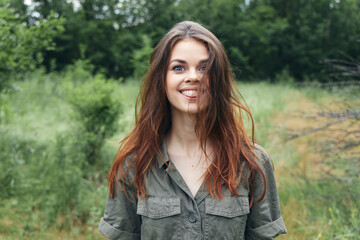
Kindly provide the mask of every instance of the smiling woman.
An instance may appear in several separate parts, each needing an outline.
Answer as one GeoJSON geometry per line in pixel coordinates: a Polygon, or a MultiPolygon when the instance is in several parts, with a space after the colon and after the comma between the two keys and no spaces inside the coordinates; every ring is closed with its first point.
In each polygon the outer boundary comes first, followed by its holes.
{"type": "Polygon", "coordinates": [[[178,42],[173,48],[171,52],[169,64],[166,74],[166,94],[171,106],[172,114],[179,114],[179,110],[181,112],[195,113],[197,110],[197,91],[200,79],[202,79],[206,66],[209,57],[209,53],[206,47],[206,45],[199,41],[192,39],[185,39],[178,42]]]}
{"type": "Polygon", "coordinates": [[[122,142],[109,173],[109,191],[104,217],[100,220],[99,231],[105,236],[112,239],[266,239],[272,239],[286,231],[280,212],[279,202],[272,163],[266,152],[247,136],[242,118],[242,112],[246,113],[252,118],[249,109],[240,101],[226,53],[219,40],[209,31],[199,24],[186,21],[178,24],[167,33],[154,49],[150,61],[150,66],[140,91],[137,103],[135,127],[122,142]]]}

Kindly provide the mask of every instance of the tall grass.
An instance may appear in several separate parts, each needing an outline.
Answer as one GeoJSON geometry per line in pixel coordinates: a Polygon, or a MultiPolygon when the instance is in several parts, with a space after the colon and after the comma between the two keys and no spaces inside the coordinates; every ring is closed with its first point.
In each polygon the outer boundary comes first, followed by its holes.
{"type": "MultiPolygon", "coordinates": [[[[106,182],[105,175],[115,151],[104,147],[105,140],[113,134],[115,129],[113,122],[117,120],[120,113],[119,97],[113,91],[117,86],[98,75],[94,78],[80,67],[61,74],[51,74],[47,75],[40,71],[29,76],[28,80],[18,82],[14,84],[18,90],[10,97],[9,106],[9,112],[0,128],[1,169],[1,198],[6,202],[10,202],[16,210],[7,209],[9,205],[0,206],[0,212],[6,213],[0,217],[0,225],[14,222],[7,216],[28,215],[32,219],[35,215],[39,221],[34,222],[28,221],[26,217],[15,225],[26,231],[11,231],[9,238],[16,239],[25,237],[29,234],[43,239],[42,232],[55,227],[60,231],[70,232],[73,238],[91,233],[89,237],[95,234],[95,226],[100,218],[105,201],[106,191],[106,182]],[[89,155],[89,148],[93,149],[97,147],[97,153],[89,155]],[[66,85],[70,82],[77,83],[79,87],[66,85]],[[98,132],[102,136],[94,136],[98,132]],[[89,139],[97,140],[89,143],[89,139]],[[81,112],[80,117],[76,112],[81,112]],[[74,104],[73,99],[78,100],[74,104]]],[[[8,235],[8,229],[17,229],[13,224],[9,224],[9,228],[0,229],[0,237],[8,235]]]]}
{"type": "MultiPolygon", "coordinates": [[[[0,239],[88,239],[101,238],[96,229],[103,212],[107,190],[105,175],[111,164],[118,146],[117,142],[122,139],[132,126],[134,117],[134,105],[139,86],[137,81],[128,81],[113,86],[114,90],[111,94],[114,100],[122,103],[122,112],[117,120],[118,129],[107,137],[100,150],[100,154],[93,167],[86,167],[82,141],[78,140],[78,120],[72,117],[74,109],[67,99],[63,81],[71,74],[72,78],[80,77],[84,78],[88,71],[82,67],[77,67],[71,73],[45,74],[41,71],[32,73],[25,80],[14,83],[17,90],[9,99],[8,106],[9,112],[0,126],[0,239]]],[[[347,185],[352,188],[352,194],[344,198],[338,197],[345,194],[347,189],[335,181],[325,181],[318,169],[322,156],[315,152],[313,147],[317,141],[316,136],[308,136],[289,142],[285,141],[288,127],[296,127],[302,120],[294,120],[294,116],[326,107],[334,99],[343,100],[339,94],[316,89],[298,89],[288,85],[261,83],[239,83],[238,86],[254,116],[256,131],[255,139],[268,151],[274,163],[283,216],[289,233],[279,239],[359,239],[360,222],[358,217],[360,208],[359,198],[360,188],[360,180],[347,185]]]]}

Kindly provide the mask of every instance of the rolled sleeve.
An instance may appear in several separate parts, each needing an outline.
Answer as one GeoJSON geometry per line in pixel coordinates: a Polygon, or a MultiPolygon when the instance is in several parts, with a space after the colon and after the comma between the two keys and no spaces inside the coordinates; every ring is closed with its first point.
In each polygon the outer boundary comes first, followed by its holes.
{"type": "Polygon", "coordinates": [[[282,218],[281,219],[280,204],[276,184],[273,169],[272,161],[263,149],[259,148],[257,154],[262,160],[258,162],[264,172],[266,183],[266,192],[264,197],[262,201],[258,202],[257,201],[261,196],[263,192],[264,186],[262,178],[260,174],[255,174],[254,195],[254,201],[249,213],[246,226],[245,235],[246,240],[258,239],[256,240],[269,239],[273,239],[279,235],[287,233],[285,225],[282,218]]]}
{"type": "Polygon", "coordinates": [[[140,234],[135,234],[119,230],[108,223],[102,218],[98,227],[99,232],[104,236],[107,238],[112,239],[117,239],[136,240],[140,240],[140,234]]]}
{"type": "Polygon", "coordinates": [[[141,220],[140,216],[136,214],[137,204],[137,200],[132,191],[127,188],[126,193],[118,187],[113,199],[108,195],[105,209],[104,216],[100,221],[98,228],[99,232],[107,238],[112,239],[122,239],[127,240],[140,239],[141,233],[141,220]]]}
{"type": "Polygon", "coordinates": [[[276,220],[267,224],[266,224],[254,229],[247,229],[246,232],[246,240],[251,240],[268,239],[272,239],[276,237],[281,234],[285,234],[287,232],[282,218],[281,217],[276,220]]]}

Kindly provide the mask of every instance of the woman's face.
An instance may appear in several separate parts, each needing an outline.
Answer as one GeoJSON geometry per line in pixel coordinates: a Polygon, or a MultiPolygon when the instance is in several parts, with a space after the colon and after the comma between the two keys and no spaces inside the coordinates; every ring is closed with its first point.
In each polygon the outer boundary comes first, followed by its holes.
{"type": "Polygon", "coordinates": [[[176,111],[180,113],[195,113],[198,111],[197,100],[197,93],[199,82],[202,78],[205,71],[207,62],[209,57],[209,53],[205,45],[199,41],[191,38],[181,40],[175,44],[170,54],[169,62],[166,74],[166,91],[167,97],[171,105],[172,111],[176,111]]]}

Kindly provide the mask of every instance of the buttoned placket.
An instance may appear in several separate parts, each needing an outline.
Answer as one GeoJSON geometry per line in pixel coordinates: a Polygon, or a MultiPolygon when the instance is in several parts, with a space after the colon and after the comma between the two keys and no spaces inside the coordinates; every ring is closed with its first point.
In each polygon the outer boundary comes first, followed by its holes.
{"type": "MultiPolygon", "coordinates": [[[[169,166],[163,170],[168,174],[168,175],[176,184],[187,196],[187,198],[191,199],[194,211],[188,211],[181,214],[186,218],[186,225],[186,229],[193,230],[191,231],[192,235],[189,239],[204,240],[204,229],[202,229],[202,225],[203,217],[200,210],[199,211],[199,206],[204,199],[210,194],[204,189],[206,192],[202,192],[202,185],[194,197],[193,197],[189,188],[178,171],[173,163],[169,160],[169,166]]],[[[179,239],[184,239],[184,236],[179,236],[179,239]]],[[[185,234],[189,234],[188,230],[185,234]]]]}

